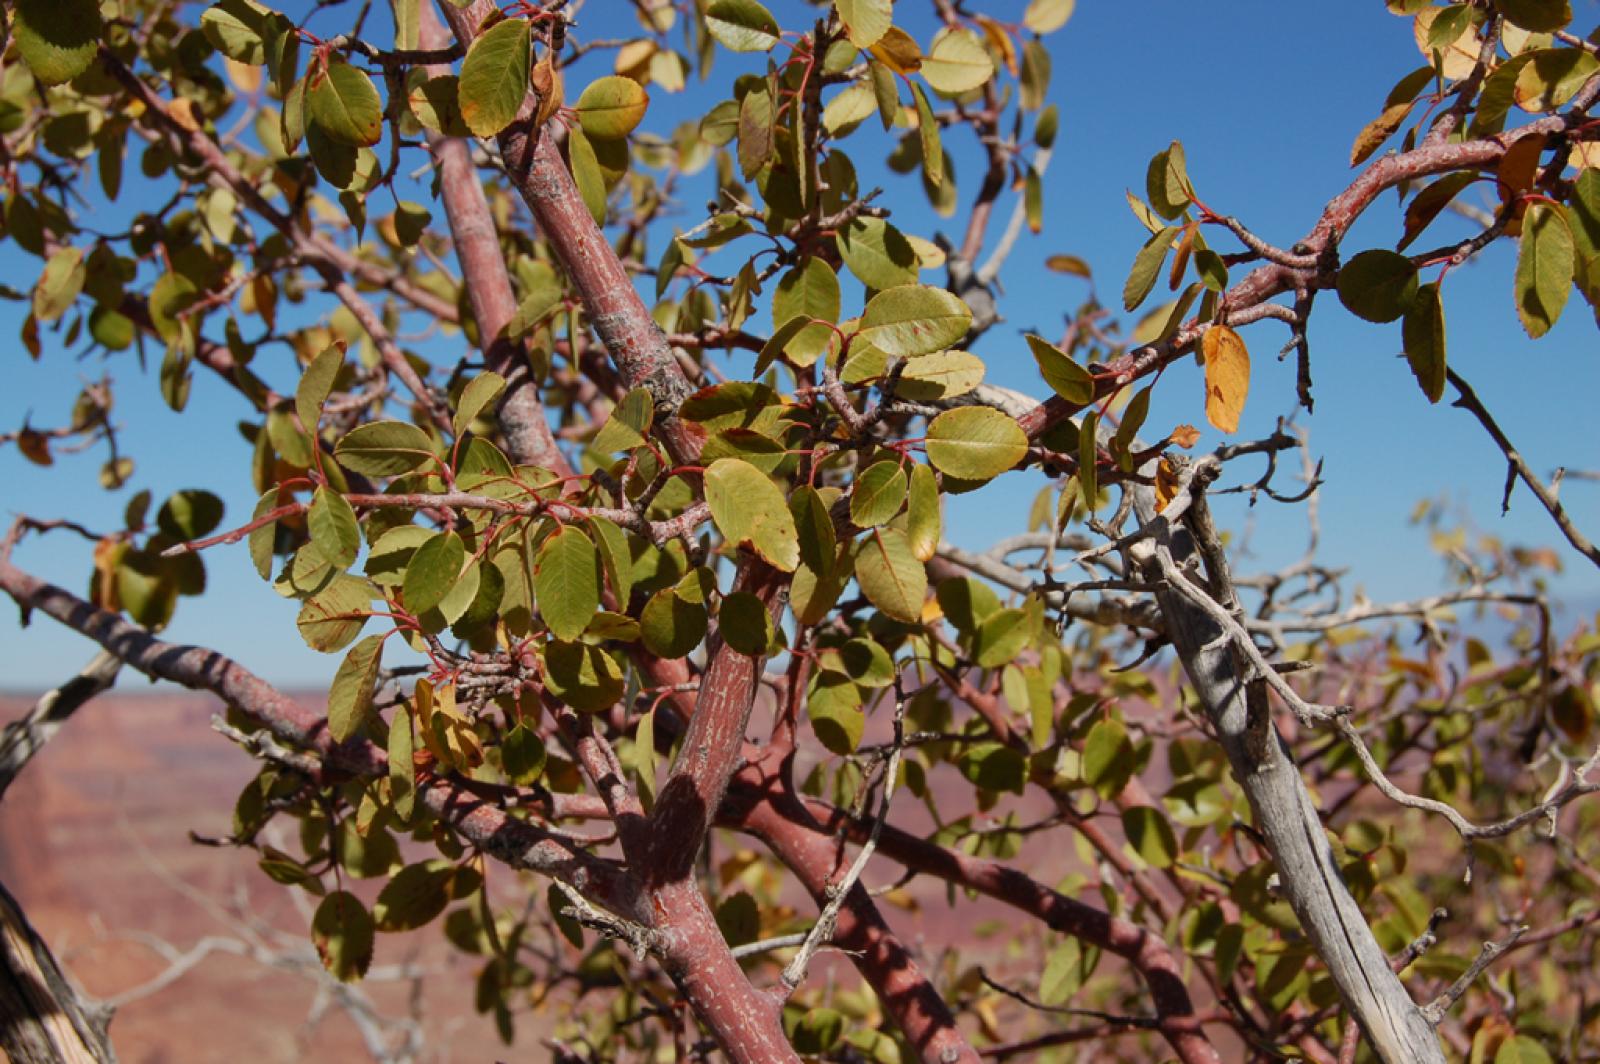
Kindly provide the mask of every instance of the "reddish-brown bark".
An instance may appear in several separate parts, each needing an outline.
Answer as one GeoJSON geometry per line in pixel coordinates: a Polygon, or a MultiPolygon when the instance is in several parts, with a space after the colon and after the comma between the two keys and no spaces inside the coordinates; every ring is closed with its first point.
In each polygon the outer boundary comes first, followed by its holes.
{"type": "MultiPolygon", "coordinates": [[[[573,472],[554,440],[542,404],[539,381],[532,374],[524,344],[505,335],[516,312],[517,303],[492,215],[467,143],[461,139],[428,133],[428,148],[440,170],[440,195],[487,367],[509,382],[499,405],[498,418],[512,460],[519,464],[533,464],[566,477],[573,472]]],[[[425,4],[426,17],[419,20],[420,41],[424,49],[443,49],[452,38],[425,4]]],[[[432,77],[452,73],[447,65],[426,68],[432,77]]]]}
{"type": "MultiPolygon", "coordinates": [[[[832,944],[847,952],[890,1016],[926,1064],[952,1064],[979,1061],[979,1055],[959,1029],[948,1006],[909,951],[888,926],[863,884],[854,882],[840,908],[832,944]]],[[[762,840],[805,886],[821,908],[829,902],[828,888],[847,865],[835,840],[820,829],[790,792],[771,793],[746,808],[740,826],[762,840]]]]}
{"type": "MultiPolygon", "coordinates": [[[[1060,933],[1069,935],[1128,960],[1149,986],[1163,1034],[1185,1064],[1221,1064],[1215,1049],[1192,1021],[1194,1009],[1183,979],[1182,967],[1166,943],[1147,930],[1054,891],[1015,868],[948,850],[885,824],[878,841],[878,852],[910,869],[968,887],[1033,916],[1060,933]]],[[[820,800],[805,798],[802,806],[827,832],[846,830],[857,842],[866,838],[872,824],[820,800]]]]}

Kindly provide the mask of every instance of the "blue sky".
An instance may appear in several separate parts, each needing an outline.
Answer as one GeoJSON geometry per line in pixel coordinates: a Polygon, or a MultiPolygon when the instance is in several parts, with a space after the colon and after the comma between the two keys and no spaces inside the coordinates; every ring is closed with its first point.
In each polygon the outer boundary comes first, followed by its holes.
{"type": "MultiPolygon", "coordinates": [[[[1234,1],[1228,4],[1083,2],[1066,28],[1047,39],[1055,70],[1049,98],[1061,108],[1061,134],[1046,178],[1045,231],[1022,239],[1003,274],[1002,322],[977,347],[993,382],[1044,394],[1021,333],[1053,334],[1088,291],[1082,281],[1046,271],[1049,254],[1074,253],[1090,262],[1102,300],[1114,306],[1144,231],[1125,206],[1124,188],[1142,190],[1147,160],[1174,139],[1183,141],[1194,187],[1214,210],[1237,215],[1264,238],[1286,246],[1308,231],[1323,205],[1350,181],[1349,144],[1399,78],[1421,64],[1407,21],[1390,16],[1378,0],[1337,6],[1234,1]]],[[[1554,587],[1573,602],[1600,597],[1600,575],[1565,544],[1529,494],[1519,489],[1508,517],[1498,515],[1504,462],[1469,414],[1425,401],[1401,358],[1398,325],[1367,325],[1324,295],[1310,327],[1317,413],[1299,415],[1324,463],[1322,560],[1347,567],[1372,599],[1406,598],[1436,589],[1442,569],[1408,516],[1419,499],[1449,495],[1484,529],[1511,541],[1557,546],[1568,568],[1554,587]]],[[[53,469],[37,469],[10,448],[0,451],[0,508],[114,529],[132,491],[205,487],[226,499],[230,525],[249,514],[248,450],[235,426],[249,411],[235,393],[199,370],[186,413],[174,415],[160,402],[154,370],[143,374],[132,355],[80,358],[46,333],[44,358],[35,365],[17,342],[6,356],[7,387],[0,391],[0,429],[59,423],[82,382],[109,371],[117,385],[116,422],[139,469],[130,487],[108,494],[97,485],[101,452],[61,457],[53,469]]],[[[1453,272],[1444,287],[1451,364],[1471,382],[1536,469],[1600,467],[1592,410],[1600,388],[1595,332],[1589,310],[1575,295],[1558,327],[1538,343],[1521,333],[1510,301],[1514,249],[1508,244],[1453,272]]],[[[257,579],[241,546],[209,552],[210,594],[183,601],[167,637],[214,646],[283,685],[326,684],[338,661],[304,648],[293,625],[294,608],[257,579]]],[[[61,681],[92,655],[88,642],[44,618],[0,640],[0,688],[32,690],[61,681]]],[[[1243,332],[1253,354],[1253,380],[1239,438],[1260,436],[1294,406],[1293,365],[1272,358],[1287,336],[1283,325],[1268,321],[1243,332]]],[[[971,547],[1020,528],[1039,479],[1015,475],[949,506],[950,538],[971,547]]],[[[924,236],[956,229],[927,209],[918,181],[885,174],[878,162],[889,148],[871,122],[845,143],[868,184],[885,183],[897,226],[924,236]]],[[[1242,503],[1225,504],[1224,518],[1236,528],[1249,516],[1252,545],[1263,564],[1297,557],[1305,542],[1302,511],[1264,501],[1246,516],[1242,503]]],[[[70,588],[83,588],[89,569],[88,545],[70,536],[34,538],[17,553],[22,565],[70,588]]],[[[1188,361],[1166,373],[1147,424],[1153,432],[1184,421],[1204,426],[1201,373],[1188,361]]],[[[643,128],[662,133],[714,103],[739,60],[722,54],[711,82],[675,97],[656,91],[643,128]]],[[[1345,252],[1393,244],[1398,215],[1392,195],[1373,207],[1344,242],[1345,252]]],[[[156,202],[154,188],[134,182],[117,206],[98,204],[85,220],[99,229],[120,229],[130,209],[156,202]]],[[[1573,482],[1563,494],[1580,527],[1600,531],[1600,484],[1573,482]]],[[[28,289],[42,264],[10,244],[0,244],[0,271],[12,287],[28,289]]],[[[671,224],[685,229],[703,218],[704,177],[684,184],[671,224]]],[[[970,143],[949,139],[964,202],[975,192],[977,169],[970,143]]],[[[932,29],[916,0],[902,0],[897,20],[925,42],[932,29]]],[[[292,389],[294,372],[281,348],[263,357],[265,373],[280,387],[292,389]]],[[[0,335],[15,337],[25,314],[22,304],[0,301],[0,335]]],[[[1000,19],[1021,19],[1022,0],[972,5],[1000,19]]],[[[809,26],[811,8],[773,4],[786,26],[809,26]]],[[[459,338],[417,347],[442,363],[457,357],[459,338]]],[[[1446,215],[1429,237],[1468,232],[1465,221],[1446,215]]],[[[312,29],[336,33],[342,8],[314,18],[312,29]]],[[[611,0],[589,0],[583,22],[597,21],[611,0]]],[[[614,36],[617,26],[579,26],[594,36],[614,36]]],[[[602,70],[579,70],[568,95],[602,70]]],[[[1200,447],[1215,447],[1222,437],[1207,427],[1200,447]]],[[[1211,244],[1232,251],[1231,239],[1217,230],[1211,244]]]]}

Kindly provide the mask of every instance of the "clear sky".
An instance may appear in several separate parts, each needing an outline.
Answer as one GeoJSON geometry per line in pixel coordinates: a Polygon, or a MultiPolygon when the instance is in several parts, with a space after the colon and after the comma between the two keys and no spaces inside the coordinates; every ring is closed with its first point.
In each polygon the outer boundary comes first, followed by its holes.
{"type": "MultiPolygon", "coordinates": [[[[1087,291],[1083,281],[1046,271],[1046,256],[1067,251],[1090,262],[1102,300],[1114,306],[1144,231],[1125,205],[1124,188],[1142,191],[1147,159],[1174,139],[1183,141],[1196,191],[1218,212],[1236,214],[1261,236],[1286,247],[1308,231],[1323,205],[1350,181],[1349,145],[1398,79],[1421,64],[1408,21],[1390,16],[1378,0],[1332,5],[1239,0],[1219,5],[1166,0],[1130,5],[1084,1],[1066,28],[1047,39],[1055,70],[1049,98],[1061,108],[1061,134],[1047,175],[1043,234],[1023,237],[1003,275],[1002,322],[977,347],[994,383],[1045,393],[1020,333],[1054,334],[1087,291]]],[[[1483,528],[1515,542],[1556,545],[1568,567],[1554,587],[1576,604],[1600,598],[1600,574],[1567,547],[1530,495],[1519,489],[1508,517],[1498,515],[1504,461],[1474,420],[1461,410],[1427,404],[1399,355],[1399,326],[1364,324],[1325,294],[1310,327],[1317,413],[1299,416],[1324,464],[1323,560],[1347,567],[1374,600],[1413,596],[1436,589],[1442,570],[1408,516],[1418,499],[1449,495],[1483,528]]],[[[53,469],[39,469],[9,447],[0,453],[0,509],[115,529],[133,491],[204,487],[225,498],[230,527],[250,513],[249,451],[235,426],[250,412],[236,394],[199,369],[186,413],[173,415],[160,400],[154,368],[142,372],[132,352],[103,359],[66,349],[47,332],[43,360],[33,364],[18,341],[5,357],[7,384],[0,392],[0,429],[61,423],[81,383],[109,371],[115,382],[122,445],[139,466],[129,487],[108,493],[96,483],[102,451],[62,456],[53,469]]],[[[1574,295],[1559,326],[1535,344],[1519,328],[1510,298],[1514,249],[1506,243],[1451,274],[1444,290],[1451,364],[1473,384],[1536,470],[1600,467],[1592,407],[1600,395],[1600,360],[1590,310],[1574,295]]],[[[286,686],[327,683],[339,660],[306,649],[293,626],[295,609],[256,577],[242,545],[208,552],[209,594],[182,601],[167,638],[211,645],[286,686]]],[[[0,634],[0,688],[34,690],[62,681],[91,657],[94,648],[78,636],[41,617],[29,629],[0,634]]],[[[1287,329],[1268,321],[1243,332],[1254,356],[1252,387],[1239,438],[1261,436],[1294,407],[1294,365],[1273,360],[1287,329]]],[[[1012,476],[948,508],[949,537],[971,547],[1021,528],[1039,478],[1012,476]]],[[[867,184],[885,183],[897,226],[921,235],[959,230],[927,209],[919,181],[885,174],[878,162],[890,146],[870,123],[845,143],[867,184]]],[[[22,565],[73,590],[85,587],[90,565],[88,545],[67,535],[31,539],[17,555],[22,565]]],[[[1170,370],[1156,392],[1148,430],[1204,421],[1200,371],[1188,361],[1170,370]]],[[[1262,563],[1298,556],[1305,536],[1301,511],[1262,501],[1252,518],[1251,542],[1262,563]]],[[[723,54],[710,81],[674,98],[655,89],[643,128],[663,133],[714,103],[739,62],[723,54]]],[[[86,221],[101,230],[120,229],[131,210],[159,201],[130,159],[128,182],[118,206],[93,201],[86,221]]],[[[1342,245],[1347,252],[1393,244],[1398,215],[1391,196],[1370,210],[1342,245]]],[[[1572,482],[1563,494],[1580,527],[1600,533],[1600,483],[1572,482]]],[[[0,279],[18,290],[30,288],[42,263],[8,243],[0,243],[0,279]]],[[[704,178],[685,183],[669,225],[687,228],[703,218],[704,178]]],[[[978,173],[970,142],[949,139],[964,203],[974,194],[978,173]]],[[[604,21],[616,0],[588,0],[577,32],[608,38],[624,31],[604,21]]],[[[292,391],[295,372],[281,347],[263,354],[261,370],[279,387],[292,391]]],[[[925,42],[932,29],[917,0],[901,0],[897,20],[925,42]]],[[[26,305],[0,300],[0,335],[16,337],[26,305]]],[[[454,361],[460,339],[436,339],[416,348],[441,362],[454,361]]],[[[1001,19],[1020,19],[1024,0],[969,4],[1001,19]]],[[[311,29],[332,35],[349,14],[337,6],[313,18],[311,29]]],[[[809,26],[813,8],[771,4],[787,26],[809,26]]],[[[1429,236],[1469,232],[1465,221],[1446,215],[1429,236]]],[[[592,66],[573,75],[569,95],[596,73],[592,66]]],[[[1221,230],[1207,235],[1214,247],[1235,249],[1221,230]]],[[[1207,426],[1201,449],[1222,442],[1207,426]]]]}

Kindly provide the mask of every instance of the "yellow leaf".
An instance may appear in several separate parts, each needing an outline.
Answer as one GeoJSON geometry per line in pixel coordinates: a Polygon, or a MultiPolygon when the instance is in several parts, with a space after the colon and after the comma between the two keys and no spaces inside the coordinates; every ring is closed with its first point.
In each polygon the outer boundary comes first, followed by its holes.
{"type": "Polygon", "coordinates": [[[1019,77],[1018,55],[1015,43],[1010,32],[1000,23],[987,15],[975,14],[974,18],[981,28],[985,38],[1001,57],[1004,64],[1012,77],[1019,77]]]}
{"type": "Polygon", "coordinates": [[[227,76],[239,91],[251,95],[260,90],[262,82],[262,73],[261,68],[236,61],[230,58],[224,58],[224,66],[227,76]]]}
{"type": "Polygon", "coordinates": [[[1250,362],[1246,346],[1237,333],[1225,325],[1214,325],[1202,335],[1202,350],[1205,362],[1206,412],[1208,421],[1221,432],[1232,433],[1237,430],[1239,417],[1244,407],[1249,388],[1250,362]]]}
{"type": "Polygon", "coordinates": [[[203,117],[198,111],[193,101],[187,98],[180,98],[173,101],[168,109],[170,115],[177,124],[191,132],[198,132],[202,129],[203,117]]]}
{"type": "Polygon", "coordinates": [[[1579,142],[1572,146],[1568,156],[1567,165],[1576,169],[1593,168],[1600,167],[1600,143],[1590,142],[1579,142]]]}
{"type": "Polygon", "coordinates": [[[614,66],[615,73],[642,81],[647,74],[649,63],[658,50],[656,42],[647,38],[631,40],[620,47],[615,57],[614,66]]]}
{"type": "Polygon", "coordinates": [[[1155,491],[1158,513],[1165,510],[1177,493],[1179,481],[1175,468],[1169,458],[1163,457],[1158,464],[1155,479],[1155,491]]]}

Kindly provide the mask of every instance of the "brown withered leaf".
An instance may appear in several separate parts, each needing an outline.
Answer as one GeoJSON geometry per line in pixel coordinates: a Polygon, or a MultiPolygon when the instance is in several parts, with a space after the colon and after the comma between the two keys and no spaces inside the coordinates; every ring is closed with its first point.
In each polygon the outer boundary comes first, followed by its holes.
{"type": "Polygon", "coordinates": [[[1170,441],[1185,449],[1191,449],[1199,440],[1201,433],[1195,426],[1185,423],[1176,427],[1169,436],[1170,441]]]}
{"type": "Polygon", "coordinates": [[[535,129],[542,128],[562,107],[564,100],[564,87],[561,73],[553,64],[548,49],[533,66],[531,76],[531,84],[538,95],[538,107],[535,120],[535,129]]]}

